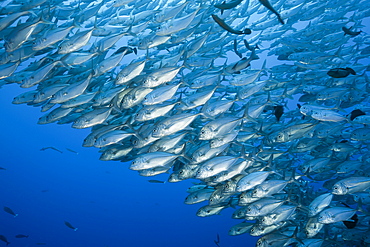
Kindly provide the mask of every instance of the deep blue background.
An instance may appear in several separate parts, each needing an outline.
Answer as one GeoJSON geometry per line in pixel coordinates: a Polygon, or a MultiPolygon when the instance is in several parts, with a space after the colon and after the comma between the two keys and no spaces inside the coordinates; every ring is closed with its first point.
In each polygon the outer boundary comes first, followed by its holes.
{"type": "MultiPolygon", "coordinates": [[[[240,236],[228,236],[228,229],[242,220],[231,219],[233,208],[222,211],[220,215],[203,218],[196,216],[196,210],[207,203],[188,205],[183,203],[187,195],[186,190],[195,180],[189,180],[176,183],[154,184],[148,182],[148,178],[139,176],[137,172],[128,169],[128,164],[116,161],[99,161],[98,148],[82,148],[82,141],[90,133],[90,129],[76,130],[67,125],[50,124],[46,125],[37,125],[37,119],[45,113],[40,112],[40,108],[25,105],[15,105],[11,103],[14,97],[26,91],[17,85],[5,85],[0,90],[0,151],[1,157],[0,166],[7,170],[0,170],[0,235],[6,236],[11,246],[21,247],[34,246],[38,243],[46,243],[46,246],[61,247],[82,247],[161,246],[194,247],[215,246],[216,233],[220,235],[220,247],[247,246],[255,246],[256,239],[245,234],[240,236]],[[15,218],[1,209],[6,205],[20,215],[15,218]],[[40,148],[53,146],[63,151],[63,154],[50,149],[40,152],[40,148]],[[79,229],[74,231],[63,224],[66,220],[79,229]],[[29,235],[29,238],[21,239],[14,238],[18,234],[29,235]],[[78,151],[78,155],[64,149],[68,148],[78,151]]],[[[169,175],[165,174],[153,178],[166,180],[169,175]]],[[[7,246],[4,242],[0,241],[0,246],[7,246]]]]}

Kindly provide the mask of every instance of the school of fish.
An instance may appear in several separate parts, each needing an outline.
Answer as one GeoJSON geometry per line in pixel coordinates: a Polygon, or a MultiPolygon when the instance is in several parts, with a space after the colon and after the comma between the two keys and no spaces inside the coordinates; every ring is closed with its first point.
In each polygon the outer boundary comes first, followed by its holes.
{"type": "Polygon", "coordinates": [[[69,124],[76,129],[91,128],[91,132],[83,142],[83,146],[100,148],[101,160],[129,161],[129,168],[144,176],[170,173],[168,182],[177,182],[187,179],[198,181],[188,191],[187,204],[206,202],[196,213],[201,217],[219,214],[223,209],[231,207],[235,209],[232,217],[239,220],[229,231],[230,236],[248,233],[253,236],[260,236],[256,246],[370,246],[369,190],[370,186],[369,152],[370,130],[369,74],[370,36],[365,29],[370,16],[370,0],[337,0],[329,1],[307,0],[181,0],[177,1],[155,0],[110,0],[94,1],[32,0],[28,1],[10,0],[0,4],[0,86],[15,83],[26,91],[13,99],[13,103],[40,107],[44,115],[39,118],[38,124],[69,124]]]}

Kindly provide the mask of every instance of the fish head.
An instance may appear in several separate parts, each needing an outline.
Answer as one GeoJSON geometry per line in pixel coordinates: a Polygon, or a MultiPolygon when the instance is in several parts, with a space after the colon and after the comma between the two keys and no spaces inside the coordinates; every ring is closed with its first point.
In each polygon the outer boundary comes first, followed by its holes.
{"type": "Polygon", "coordinates": [[[299,110],[300,110],[301,113],[306,116],[309,116],[311,111],[309,107],[305,105],[302,105],[299,110]]]}
{"type": "Polygon", "coordinates": [[[319,214],[318,219],[317,217],[319,223],[323,224],[327,224],[334,223],[334,219],[333,215],[332,215],[326,210],[323,211],[319,214]]]}
{"type": "Polygon", "coordinates": [[[269,214],[271,215],[266,215],[261,218],[260,221],[261,225],[268,226],[274,224],[274,219],[276,216],[276,214],[269,214]]]}
{"type": "Polygon", "coordinates": [[[268,247],[269,245],[268,243],[264,238],[263,236],[262,238],[260,238],[257,240],[256,247],[268,247]]]}
{"type": "Polygon", "coordinates": [[[279,131],[281,132],[275,133],[270,134],[269,141],[272,143],[278,143],[285,142],[287,141],[287,137],[285,132],[283,131],[279,131]]]}
{"type": "Polygon", "coordinates": [[[77,128],[79,129],[86,128],[90,123],[90,119],[86,117],[82,116],[80,117],[76,120],[75,121],[72,125],[73,128],[77,128]]]}
{"type": "Polygon", "coordinates": [[[150,117],[150,111],[146,110],[147,109],[142,109],[142,110],[135,114],[135,120],[138,121],[145,121],[149,119],[150,117]]]}
{"type": "Polygon", "coordinates": [[[151,88],[149,87],[154,87],[156,82],[159,79],[156,76],[152,75],[148,75],[147,78],[144,79],[143,82],[142,86],[144,87],[151,88]]]}
{"type": "Polygon", "coordinates": [[[332,194],[339,195],[344,195],[348,193],[348,189],[346,185],[342,182],[339,182],[335,183],[332,189],[332,194]]]}
{"type": "Polygon", "coordinates": [[[198,195],[195,193],[191,193],[193,194],[190,194],[186,197],[185,202],[185,204],[193,204],[197,202],[198,200],[198,195]]]}
{"type": "Polygon", "coordinates": [[[152,131],[152,137],[156,138],[160,138],[163,137],[165,133],[166,127],[164,124],[158,124],[152,131]]]}
{"type": "Polygon", "coordinates": [[[236,210],[235,210],[232,216],[233,219],[240,219],[245,217],[245,213],[246,209],[245,207],[241,208],[240,208],[236,210]]]}
{"type": "Polygon", "coordinates": [[[199,140],[208,140],[212,139],[215,135],[214,131],[211,130],[213,129],[208,126],[204,126],[200,131],[199,138],[199,140]]]}
{"type": "Polygon", "coordinates": [[[72,46],[72,44],[68,42],[63,42],[58,48],[58,49],[57,53],[60,54],[68,54],[70,49],[68,48],[72,46]]]}
{"type": "Polygon", "coordinates": [[[259,212],[259,211],[255,205],[249,205],[246,210],[246,216],[258,216],[259,212]]]}
{"type": "Polygon", "coordinates": [[[264,193],[264,190],[260,189],[262,188],[256,187],[252,192],[252,197],[259,198],[260,198],[264,197],[266,193],[264,193]]]}
{"type": "Polygon", "coordinates": [[[204,179],[211,176],[211,172],[213,171],[213,168],[208,166],[202,166],[197,170],[195,178],[200,179],[204,179]]]}
{"type": "Polygon", "coordinates": [[[216,138],[210,141],[210,147],[212,148],[216,148],[221,146],[225,143],[223,143],[223,138],[216,138]]]}
{"type": "Polygon", "coordinates": [[[129,169],[134,170],[139,170],[143,169],[144,166],[147,161],[145,157],[139,157],[135,159],[134,159],[130,165],[129,169]]]}

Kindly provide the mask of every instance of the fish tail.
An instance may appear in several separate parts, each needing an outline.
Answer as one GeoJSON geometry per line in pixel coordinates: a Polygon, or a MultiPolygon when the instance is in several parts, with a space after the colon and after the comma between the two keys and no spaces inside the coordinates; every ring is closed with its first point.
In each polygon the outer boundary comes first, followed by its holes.
{"type": "Polygon", "coordinates": [[[280,14],[276,13],[278,19],[281,24],[284,25],[285,23],[283,19],[281,18],[280,14]]]}

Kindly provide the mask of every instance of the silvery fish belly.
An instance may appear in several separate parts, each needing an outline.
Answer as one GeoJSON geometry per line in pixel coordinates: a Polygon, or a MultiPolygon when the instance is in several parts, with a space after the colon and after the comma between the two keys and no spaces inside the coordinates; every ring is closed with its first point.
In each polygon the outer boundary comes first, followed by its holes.
{"type": "Polygon", "coordinates": [[[370,47],[370,2],[362,0],[312,1],[294,0],[278,1],[258,0],[194,1],[148,1],[118,0],[76,1],[15,0],[0,2],[0,88],[16,83],[24,90],[12,103],[40,107],[42,114],[37,124],[70,124],[74,128],[91,130],[81,145],[100,149],[100,160],[130,162],[129,168],[138,172],[139,176],[159,176],[161,182],[166,176],[171,184],[192,178],[193,186],[187,191],[186,204],[206,203],[195,213],[202,218],[224,213],[245,221],[230,228],[229,235],[247,234],[260,237],[256,246],[319,246],[326,242],[338,246],[362,246],[369,242],[368,210],[370,181],[369,157],[370,129],[369,67],[370,47]]]}

